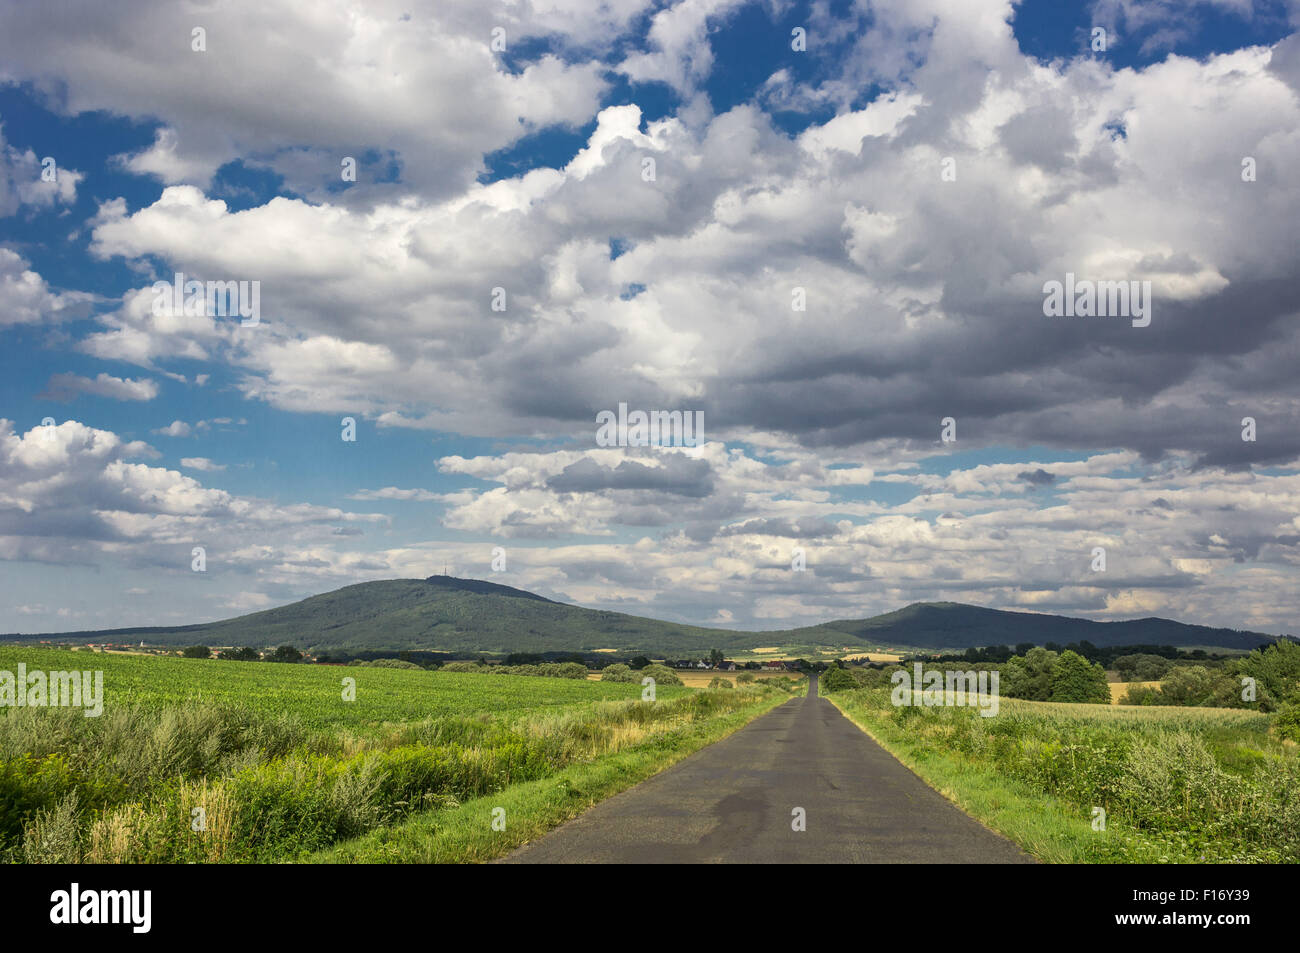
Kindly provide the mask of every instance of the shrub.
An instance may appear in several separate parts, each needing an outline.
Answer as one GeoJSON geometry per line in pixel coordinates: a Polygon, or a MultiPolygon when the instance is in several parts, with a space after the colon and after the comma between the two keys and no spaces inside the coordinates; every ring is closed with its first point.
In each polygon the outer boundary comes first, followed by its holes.
{"type": "Polygon", "coordinates": [[[673,685],[680,686],[684,684],[673,670],[662,664],[655,663],[647,666],[638,672],[633,680],[639,683],[641,679],[648,676],[654,679],[657,685],[673,685]]]}
{"type": "Polygon", "coordinates": [[[727,690],[735,689],[732,682],[719,676],[715,676],[711,680],[708,686],[709,689],[714,690],[720,689],[727,690]]]}
{"type": "Polygon", "coordinates": [[[1097,703],[1110,704],[1110,693],[1104,670],[1099,664],[1093,663],[1072,651],[1067,650],[1053,661],[1050,672],[1050,698],[1052,702],[1097,703]]]}
{"type": "MultiPolygon", "coordinates": [[[[1173,667],[1160,686],[1155,688],[1131,686],[1124,696],[1124,704],[1165,705],[1169,706],[1242,708],[1247,706],[1241,697],[1239,681],[1236,676],[1224,669],[1212,669],[1199,665],[1173,667]]],[[[1262,691],[1260,708],[1268,711],[1262,691]]]]}
{"type": "Polygon", "coordinates": [[[1278,734],[1282,737],[1293,741],[1300,742],[1300,702],[1293,702],[1284,706],[1275,717],[1274,725],[1278,734]]]}
{"type": "Polygon", "coordinates": [[[801,681],[788,676],[780,676],[772,678],[766,679],[761,684],[766,688],[773,688],[792,693],[799,688],[801,681]]]}
{"type": "Polygon", "coordinates": [[[410,670],[421,670],[421,666],[409,661],[393,658],[381,658],[368,661],[358,660],[354,660],[348,664],[353,666],[410,670]]]}
{"type": "Polygon", "coordinates": [[[1246,658],[1237,663],[1234,675],[1256,678],[1258,690],[1258,701],[1262,711],[1274,711],[1289,702],[1300,701],[1300,643],[1283,639],[1264,649],[1251,652],[1246,658]]]}
{"type": "MultiPolygon", "coordinates": [[[[440,670],[444,672],[560,678],[586,680],[588,672],[584,664],[573,662],[556,663],[558,662],[511,665],[504,664],[492,665],[461,661],[463,662],[450,662],[443,665],[440,670]]],[[[412,664],[413,669],[419,667],[412,664]]]]}
{"type": "Polygon", "coordinates": [[[209,647],[204,645],[187,646],[181,653],[183,657],[205,659],[210,658],[212,653],[209,647]]]}
{"type": "Polygon", "coordinates": [[[1031,648],[1023,657],[1012,657],[1001,669],[1001,691],[1005,696],[1047,702],[1051,697],[1051,673],[1058,654],[1041,647],[1031,648]]]}
{"type": "Polygon", "coordinates": [[[1213,671],[1203,666],[1176,666],[1168,674],[1160,686],[1160,701],[1164,704],[1188,706],[1239,707],[1241,703],[1236,678],[1220,670],[1213,671]]]}
{"type": "Polygon", "coordinates": [[[554,677],[586,680],[588,672],[585,664],[572,662],[558,664],[554,677]]]}
{"type": "Polygon", "coordinates": [[[819,678],[819,687],[828,692],[832,692],[858,688],[858,682],[849,671],[839,667],[831,667],[819,678]]]}
{"type": "Polygon", "coordinates": [[[27,755],[0,762],[0,847],[19,840],[25,826],[33,817],[53,807],[68,796],[75,796],[77,776],[61,754],[49,754],[42,757],[27,755]]]}
{"type": "Polygon", "coordinates": [[[40,813],[26,831],[22,849],[23,858],[26,863],[65,864],[79,863],[81,859],[80,832],[77,795],[75,791],[60,801],[54,808],[40,813]]]}
{"type": "Polygon", "coordinates": [[[570,662],[564,663],[546,663],[511,666],[507,665],[491,666],[487,670],[494,674],[499,674],[576,679],[587,679],[587,670],[584,664],[570,662]]]}
{"type": "Polygon", "coordinates": [[[1172,666],[1172,662],[1164,657],[1150,654],[1131,654],[1117,657],[1112,664],[1122,681],[1157,681],[1163,678],[1172,666]]]}
{"type": "Polygon", "coordinates": [[[627,664],[617,663],[607,667],[602,671],[601,680],[611,682],[624,682],[628,683],[639,682],[641,676],[632,670],[627,664]]]}
{"type": "Polygon", "coordinates": [[[848,670],[859,687],[870,688],[879,688],[892,684],[891,679],[893,672],[903,670],[898,666],[891,666],[881,669],[876,669],[868,666],[864,666],[848,670]]]}
{"type": "Polygon", "coordinates": [[[1120,700],[1120,704],[1127,705],[1156,705],[1161,703],[1159,689],[1155,687],[1135,684],[1130,685],[1120,700]]]}

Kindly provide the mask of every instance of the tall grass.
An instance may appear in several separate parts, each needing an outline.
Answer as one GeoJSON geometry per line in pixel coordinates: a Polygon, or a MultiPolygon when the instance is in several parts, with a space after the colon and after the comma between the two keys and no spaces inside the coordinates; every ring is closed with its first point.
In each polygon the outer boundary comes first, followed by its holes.
{"type": "Polygon", "coordinates": [[[894,707],[886,689],[846,691],[835,698],[846,710],[882,730],[882,739],[947,756],[954,767],[945,774],[946,783],[960,790],[963,771],[993,773],[1054,799],[1087,820],[1099,806],[1106,813],[1109,836],[1092,837],[1080,859],[1105,862],[1143,861],[1220,862],[1300,862],[1300,764],[1295,745],[1271,732],[1269,715],[1222,709],[1158,709],[1004,701],[997,717],[981,718],[973,709],[950,707],[894,707]]]}
{"type": "Polygon", "coordinates": [[[289,713],[274,714],[230,704],[201,707],[118,707],[93,720],[69,709],[13,709],[0,719],[0,854],[12,862],[265,862],[294,858],[430,808],[443,808],[630,748],[660,744],[693,724],[744,708],[782,689],[759,684],[737,691],[692,693],[653,702],[607,701],[565,709],[551,706],[512,715],[453,715],[385,725],[374,731],[322,730],[289,713]]]}

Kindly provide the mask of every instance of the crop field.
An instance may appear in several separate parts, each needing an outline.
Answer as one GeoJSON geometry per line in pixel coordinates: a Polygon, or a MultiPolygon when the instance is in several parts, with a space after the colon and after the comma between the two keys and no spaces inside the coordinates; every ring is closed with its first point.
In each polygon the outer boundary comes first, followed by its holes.
{"type": "Polygon", "coordinates": [[[1107,685],[1111,694],[1111,703],[1117,705],[1122,704],[1122,700],[1132,686],[1145,687],[1158,687],[1161,683],[1157,680],[1150,680],[1146,681],[1120,682],[1112,682],[1107,685]]]}
{"type": "Polygon", "coordinates": [[[903,660],[912,651],[887,647],[869,647],[865,650],[859,647],[845,645],[826,654],[830,654],[845,661],[863,660],[874,663],[893,664],[901,664],[903,660]]]}
{"type": "Polygon", "coordinates": [[[33,863],[270,862],[301,860],[350,840],[420,819],[445,843],[449,824],[473,829],[439,860],[487,860],[566,817],[573,805],[523,797],[508,827],[489,828],[489,810],[465,812],[463,806],[491,796],[496,803],[517,787],[619,758],[624,766],[601,781],[603,794],[613,793],[789,698],[789,686],[749,686],[714,692],[661,685],[653,701],[643,701],[641,684],[591,682],[578,679],[99,654],[9,647],[0,649],[0,671],[102,670],[104,710],[95,718],[76,707],[7,707],[0,710],[0,861],[33,863]],[[344,679],[355,679],[355,699],[346,699],[344,679]]]}
{"type": "MultiPolygon", "coordinates": [[[[72,652],[65,650],[0,647],[0,670],[14,670],[20,661],[30,669],[96,669],[104,671],[105,708],[129,705],[155,710],[168,705],[229,704],[268,714],[290,713],[311,729],[343,726],[372,731],[382,724],[449,715],[470,715],[480,712],[520,714],[548,707],[640,698],[641,685],[544,678],[525,679],[471,674],[362,667],[253,663],[143,655],[72,652]],[[344,678],[355,679],[355,701],[343,701],[344,678]]],[[[661,698],[673,698],[685,690],[664,686],[657,690],[661,698]]]]}
{"type": "Polygon", "coordinates": [[[973,708],[892,706],[887,689],[859,689],[830,694],[832,702],[950,800],[1040,858],[1049,861],[1119,863],[1300,863],[1300,763],[1295,742],[1278,736],[1272,716],[1251,710],[1047,703],[1003,698],[998,715],[983,719],[973,708]]]}
{"type": "MultiPolygon", "coordinates": [[[[737,685],[737,677],[745,672],[722,672],[710,670],[674,669],[674,674],[689,688],[706,688],[713,679],[718,677],[737,685]]],[[[747,673],[759,680],[778,678],[789,678],[791,673],[780,671],[755,671],[747,673]]],[[[599,680],[601,676],[599,672],[593,672],[587,677],[591,680],[599,680]]]]}

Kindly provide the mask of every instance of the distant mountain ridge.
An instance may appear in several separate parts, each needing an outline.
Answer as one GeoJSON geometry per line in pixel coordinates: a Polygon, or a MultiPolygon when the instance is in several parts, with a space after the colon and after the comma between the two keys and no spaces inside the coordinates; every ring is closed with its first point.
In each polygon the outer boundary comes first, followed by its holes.
{"type": "Polygon", "coordinates": [[[1066,644],[1087,641],[1099,647],[1130,645],[1169,645],[1250,649],[1275,641],[1274,636],[1247,631],[1203,626],[1154,617],[1132,620],[1104,622],[1057,615],[993,609],[958,603],[915,603],[898,610],[863,620],[842,620],[782,633],[797,639],[817,630],[831,630],[862,641],[925,648],[961,648],[1029,642],[1066,644]],[[1020,637],[1030,631],[1033,637],[1020,637]]]}
{"type": "Polygon", "coordinates": [[[423,650],[469,653],[548,652],[609,650],[688,657],[705,654],[713,647],[732,654],[775,645],[788,654],[816,654],[819,650],[862,651],[875,647],[936,650],[999,645],[1088,642],[1102,648],[1123,645],[1160,645],[1247,650],[1272,643],[1276,638],[1262,633],[1194,625],[1161,618],[1100,622],[1063,616],[992,609],[957,603],[917,603],[872,618],[837,621],[782,631],[749,632],[686,625],[558,602],[528,591],[488,581],[435,575],[424,579],[404,579],[359,583],[283,606],[217,622],[173,627],[140,627],[33,635],[13,634],[0,637],[5,640],[145,642],[179,646],[195,644],[268,646],[286,644],[315,651],[379,651],[423,650]]]}

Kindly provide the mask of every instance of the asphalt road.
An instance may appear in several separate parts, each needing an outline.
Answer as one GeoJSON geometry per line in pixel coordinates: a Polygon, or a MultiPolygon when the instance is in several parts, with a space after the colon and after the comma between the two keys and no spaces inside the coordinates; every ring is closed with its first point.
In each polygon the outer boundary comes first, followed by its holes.
{"type": "Polygon", "coordinates": [[[635,787],[613,797],[504,859],[510,863],[1033,863],[1016,845],[977,823],[936,793],[849,721],[828,701],[818,697],[815,676],[806,698],[796,698],[635,787]],[[804,808],[805,830],[794,830],[794,808],[804,808]]]}

